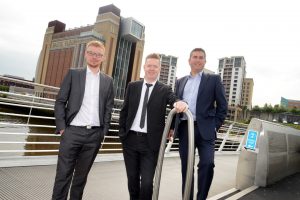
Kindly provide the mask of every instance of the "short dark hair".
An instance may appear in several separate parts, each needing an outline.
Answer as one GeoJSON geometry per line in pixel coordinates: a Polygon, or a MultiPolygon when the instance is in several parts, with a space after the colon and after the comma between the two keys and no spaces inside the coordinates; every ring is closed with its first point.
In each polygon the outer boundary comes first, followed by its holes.
{"type": "Polygon", "coordinates": [[[204,54],[205,59],[206,57],[206,53],[204,49],[200,48],[194,48],[190,53],[190,59],[191,57],[193,52],[203,52],[204,54]]]}

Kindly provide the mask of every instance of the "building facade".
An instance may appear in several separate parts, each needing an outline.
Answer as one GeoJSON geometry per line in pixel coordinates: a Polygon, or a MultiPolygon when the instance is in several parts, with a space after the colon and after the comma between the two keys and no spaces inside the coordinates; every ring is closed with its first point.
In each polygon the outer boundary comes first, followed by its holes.
{"type": "Polygon", "coordinates": [[[161,67],[161,71],[159,76],[159,80],[164,83],[172,87],[172,88],[174,92],[176,80],[177,60],[179,58],[172,56],[167,56],[163,54],[160,54],[161,67]]]}
{"type": "Polygon", "coordinates": [[[226,96],[227,102],[228,100],[228,105],[233,106],[241,105],[242,99],[242,95],[243,81],[246,75],[246,64],[245,60],[243,56],[236,56],[228,58],[227,57],[219,59],[219,64],[218,71],[220,76],[221,76],[225,90],[226,96]]]}
{"type": "Polygon", "coordinates": [[[120,9],[111,4],[100,8],[94,24],[68,30],[65,30],[65,24],[57,20],[49,22],[44,38],[43,46],[40,54],[35,77],[37,83],[59,87],[65,75],[70,68],[82,68],[86,67],[86,62],[84,58],[84,54],[87,43],[92,40],[97,40],[103,42],[106,48],[105,59],[101,66],[101,71],[113,77],[116,96],[117,99],[123,99],[125,94],[125,89],[128,82],[140,79],[140,68],[143,54],[145,38],[145,26],[131,17],[125,18],[120,15],[120,9]]]}
{"type": "Polygon", "coordinates": [[[293,109],[300,109],[300,102],[299,100],[295,100],[287,99],[283,97],[281,97],[281,100],[280,105],[286,108],[293,109]]]}
{"type": "Polygon", "coordinates": [[[241,106],[245,107],[249,110],[253,109],[252,108],[252,103],[253,91],[254,83],[253,78],[244,78],[243,83],[242,99],[241,106]]]}
{"type": "Polygon", "coordinates": [[[228,58],[229,57],[220,58],[219,61],[218,72],[222,79],[223,85],[224,85],[225,93],[228,104],[228,108],[227,119],[235,121],[241,119],[242,117],[242,111],[241,107],[242,103],[243,83],[244,79],[246,75],[246,64],[245,60],[243,56],[235,56],[228,58]]]}

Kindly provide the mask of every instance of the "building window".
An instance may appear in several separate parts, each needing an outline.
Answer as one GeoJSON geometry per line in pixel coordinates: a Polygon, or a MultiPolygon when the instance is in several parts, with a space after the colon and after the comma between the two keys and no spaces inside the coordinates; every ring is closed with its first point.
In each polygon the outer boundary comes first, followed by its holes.
{"type": "Polygon", "coordinates": [[[234,67],[241,67],[241,58],[235,58],[234,67]]]}
{"type": "Polygon", "coordinates": [[[140,39],[142,38],[143,30],[143,26],[135,21],[133,20],[132,19],[131,33],[135,36],[140,39]]]}

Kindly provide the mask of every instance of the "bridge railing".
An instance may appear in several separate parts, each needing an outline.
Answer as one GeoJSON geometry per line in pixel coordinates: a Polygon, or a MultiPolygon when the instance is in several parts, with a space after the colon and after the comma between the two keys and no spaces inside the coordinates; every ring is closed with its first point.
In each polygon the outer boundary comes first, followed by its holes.
{"type": "MultiPolygon", "coordinates": [[[[10,78],[0,76],[0,80],[3,79],[7,81],[14,81],[18,83],[27,84],[31,92],[24,92],[24,90],[18,90],[15,85],[11,91],[0,91],[0,155],[48,155],[57,154],[60,139],[60,135],[55,135],[54,108],[55,98],[59,88],[10,78]]],[[[217,151],[239,151],[247,126],[246,124],[235,123],[231,121],[226,121],[217,133],[217,138],[215,149],[217,151]]],[[[118,135],[118,122],[120,109],[123,101],[115,98],[115,105],[113,109],[111,124],[108,135],[106,135],[102,146],[99,153],[119,153],[123,150],[118,135]]],[[[176,138],[169,151],[178,151],[178,141],[176,138]]]]}

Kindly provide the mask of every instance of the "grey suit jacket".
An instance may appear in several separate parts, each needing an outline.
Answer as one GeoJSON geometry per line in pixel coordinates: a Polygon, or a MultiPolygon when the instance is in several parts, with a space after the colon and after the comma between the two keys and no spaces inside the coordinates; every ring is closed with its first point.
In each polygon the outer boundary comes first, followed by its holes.
{"type": "MultiPolygon", "coordinates": [[[[60,88],[55,104],[55,108],[56,130],[58,132],[68,127],[76,115],[78,113],[82,103],[84,94],[86,77],[86,68],[82,69],[70,69],[63,81],[60,88]]],[[[111,118],[111,114],[114,102],[113,79],[100,71],[99,104],[99,119],[100,123],[103,128],[104,136],[108,131],[111,118]]]]}

